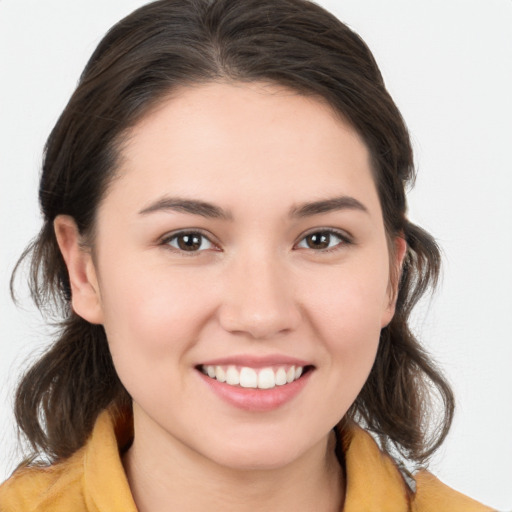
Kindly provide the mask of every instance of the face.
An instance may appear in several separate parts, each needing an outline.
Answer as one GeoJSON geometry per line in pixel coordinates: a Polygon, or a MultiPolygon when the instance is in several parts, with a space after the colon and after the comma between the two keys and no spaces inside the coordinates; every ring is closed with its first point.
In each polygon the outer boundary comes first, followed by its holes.
{"type": "Polygon", "coordinates": [[[360,137],[322,102],[269,84],[212,84],[184,89],[164,102],[133,129],[122,152],[118,178],[112,184],[98,212],[94,256],[85,266],[90,298],[82,301],[78,285],[73,291],[73,308],[90,321],[104,324],[116,369],[134,402],[136,435],[188,450],[215,463],[234,468],[265,468],[286,465],[320,446],[357,397],[373,365],[381,328],[390,322],[393,312],[390,297],[390,262],[381,209],[371,171],[369,153],[360,137]]]}

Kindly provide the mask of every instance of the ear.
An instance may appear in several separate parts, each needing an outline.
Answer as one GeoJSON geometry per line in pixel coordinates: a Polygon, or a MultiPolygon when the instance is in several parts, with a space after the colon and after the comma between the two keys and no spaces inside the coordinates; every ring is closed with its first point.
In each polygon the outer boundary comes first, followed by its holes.
{"type": "Polygon", "coordinates": [[[81,236],[73,218],[65,215],[58,215],[54,221],[54,229],[57,241],[68,271],[71,290],[71,300],[73,311],[89,322],[95,324],[104,323],[97,277],[91,252],[81,245],[81,236]]]}
{"type": "Polygon", "coordinates": [[[390,267],[390,279],[388,289],[388,303],[383,313],[381,325],[382,328],[387,326],[391,321],[394,315],[396,303],[398,295],[398,286],[399,286],[403,263],[407,250],[407,244],[403,236],[396,236],[393,241],[394,246],[390,252],[391,256],[390,267]]]}

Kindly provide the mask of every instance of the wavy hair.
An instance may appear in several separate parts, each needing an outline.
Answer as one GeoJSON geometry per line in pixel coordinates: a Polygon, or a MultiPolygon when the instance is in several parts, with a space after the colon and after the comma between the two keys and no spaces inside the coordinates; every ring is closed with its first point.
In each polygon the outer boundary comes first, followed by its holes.
{"type": "Polygon", "coordinates": [[[83,446],[99,413],[106,407],[129,408],[131,399],[116,375],[103,327],[86,322],[71,310],[69,277],[54,234],[53,221],[58,214],[72,215],[82,236],[94,239],[95,211],[116,175],[124,136],[140,119],[178,88],[212,81],[269,82],[290,88],[302,94],[322,98],[360,134],[369,149],[388,239],[401,235],[407,242],[407,253],[398,286],[396,312],[390,324],[382,330],[377,356],[367,382],[339,426],[354,420],[378,436],[383,447],[421,465],[444,441],[453,418],[454,400],[451,388],[407,325],[412,308],[426,291],[436,284],[440,267],[439,249],[430,235],[407,220],[405,189],[415,179],[410,137],[400,113],[387,91],[376,62],[364,41],[335,17],[309,0],[159,0],[140,8],[115,25],[99,44],[82,74],[77,87],[46,142],[39,196],[44,221],[39,235],[25,251],[16,268],[26,259],[30,261],[30,290],[36,305],[59,318],[60,330],[46,353],[25,374],[16,393],[15,412],[17,423],[33,449],[33,455],[44,454],[51,462],[66,458],[83,446]]]}

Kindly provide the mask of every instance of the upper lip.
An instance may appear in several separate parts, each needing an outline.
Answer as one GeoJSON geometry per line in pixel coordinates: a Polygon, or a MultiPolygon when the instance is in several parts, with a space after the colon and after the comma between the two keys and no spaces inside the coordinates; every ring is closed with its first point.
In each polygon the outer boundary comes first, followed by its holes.
{"type": "Polygon", "coordinates": [[[291,365],[304,367],[313,365],[309,361],[289,356],[276,354],[274,355],[261,356],[245,355],[236,355],[211,359],[200,363],[199,366],[238,366],[256,368],[261,368],[270,366],[287,365],[291,365]]]}

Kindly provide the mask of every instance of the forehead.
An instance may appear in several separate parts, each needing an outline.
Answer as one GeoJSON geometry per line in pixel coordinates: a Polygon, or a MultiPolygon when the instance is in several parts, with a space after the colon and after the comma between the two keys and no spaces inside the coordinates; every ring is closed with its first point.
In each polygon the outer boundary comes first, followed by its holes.
{"type": "Polygon", "coordinates": [[[272,200],[283,203],[300,202],[327,196],[348,194],[364,196],[366,202],[378,202],[372,175],[368,149],[357,132],[321,99],[302,95],[290,89],[267,83],[210,83],[180,89],[164,100],[138,123],[129,133],[121,153],[121,162],[118,182],[114,188],[147,201],[160,194],[187,195],[192,194],[208,200],[213,199],[246,205],[246,197],[258,195],[269,204],[272,200]]]}

